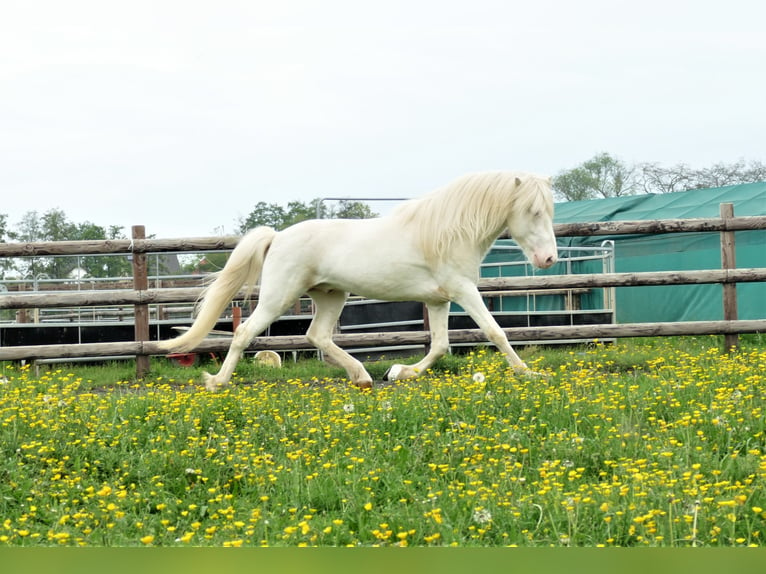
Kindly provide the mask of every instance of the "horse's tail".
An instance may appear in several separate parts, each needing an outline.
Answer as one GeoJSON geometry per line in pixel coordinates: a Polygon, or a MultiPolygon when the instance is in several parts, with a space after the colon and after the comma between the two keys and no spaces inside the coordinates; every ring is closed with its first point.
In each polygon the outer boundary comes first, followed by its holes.
{"type": "Polygon", "coordinates": [[[196,347],[213,327],[226,307],[243,285],[247,286],[247,298],[254,288],[259,278],[267,252],[277,232],[269,227],[258,227],[247,233],[236,246],[223,269],[214,275],[215,279],[202,293],[197,309],[197,317],[188,331],[176,338],[160,342],[157,347],[164,352],[188,352],[196,347]]]}

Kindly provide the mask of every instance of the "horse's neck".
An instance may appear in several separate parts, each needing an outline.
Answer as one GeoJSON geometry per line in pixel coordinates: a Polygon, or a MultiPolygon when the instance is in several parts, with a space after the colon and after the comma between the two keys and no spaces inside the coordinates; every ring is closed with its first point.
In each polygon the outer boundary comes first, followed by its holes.
{"type": "Polygon", "coordinates": [[[449,262],[450,266],[455,265],[461,269],[462,273],[470,276],[477,270],[497,238],[504,229],[502,226],[499,230],[493,229],[480,237],[479,240],[466,238],[456,234],[456,238],[452,241],[449,253],[444,253],[441,258],[441,262],[449,262]]]}
{"type": "Polygon", "coordinates": [[[493,222],[487,221],[488,225],[480,236],[476,238],[476,241],[471,241],[477,251],[480,252],[482,257],[487,253],[496,240],[506,228],[507,224],[504,220],[501,222],[493,222]]]}
{"type": "Polygon", "coordinates": [[[482,241],[475,246],[479,265],[483,260],[492,247],[496,240],[503,230],[502,228],[495,233],[488,235],[485,240],[482,241]]]}

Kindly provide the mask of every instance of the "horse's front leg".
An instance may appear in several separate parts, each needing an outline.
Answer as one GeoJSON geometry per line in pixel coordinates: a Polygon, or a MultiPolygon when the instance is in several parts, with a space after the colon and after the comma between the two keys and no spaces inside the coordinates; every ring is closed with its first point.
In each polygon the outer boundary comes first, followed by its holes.
{"type": "Polygon", "coordinates": [[[504,332],[485,305],[476,286],[472,285],[455,297],[456,302],[467,312],[492,343],[503,353],[508,363],[517,373],[537,376],[542,375],[531,370],[517,354],[508,341],[504,332]]]}
{"type": "Polygon", "coordinates": [[[448,319],[450,303],[427,304],[431,341],[430,350],[422,360],[412,365],[393,364],[384,375],[384,380],[402,380],[416,377],[423,373],[448,351],[449,346],[448,335],[448,319]]]}

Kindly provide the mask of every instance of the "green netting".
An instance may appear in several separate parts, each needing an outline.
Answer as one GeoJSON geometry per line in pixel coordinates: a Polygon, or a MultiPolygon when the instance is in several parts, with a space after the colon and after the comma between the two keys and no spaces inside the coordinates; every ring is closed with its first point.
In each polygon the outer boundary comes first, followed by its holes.
{"type": "MultiPolygon", "coordinates": [[[[509,251],[506,247],[516,245],[512,240],[498,240],[485,258],[484,264],[509,263],[509,265],[501,265],[483,268],[481,274],[484,278],[496,277],[537,276],[568,274],[580,274],[599,273],[603,271],[603,264],[601,260],[567,261],[563,259],[551,268],[543,270],[533,269],[530,264],[524,265],[525,259],[520,250],[509,251]]],[[[566,311],[566,299],[560,294],[546,295],[525,293],[515,296],[493,297],[491,304],[493,311],[512,312],[541,311],[566,311]]],[[[581,308],[585,310],[601,310],[604,306],[603,289],[596,289],[579,296],[581,308]]],[[[592,250],[573,250],[566,255],[572,257],[594,255],[592,250]]],[[[458,305],[453,308],[459,310],[458,305]]]]}

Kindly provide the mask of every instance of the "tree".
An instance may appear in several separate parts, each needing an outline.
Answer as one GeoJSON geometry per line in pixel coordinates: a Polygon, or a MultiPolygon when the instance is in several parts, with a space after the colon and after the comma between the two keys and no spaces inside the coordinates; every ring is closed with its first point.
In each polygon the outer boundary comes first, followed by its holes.
{"type": "Polygon", "coordinates": [[[42,240],[42,228],[39,213],[36,211],[28,211],[23,216],[16,228],[8,233],[9,237],[14,241],[21,242],[34,242],[42,240]]]}
{"type": "Polygon", "coordinates": [[[579,201],[593,198],[594,194],[593,183],[590,175],[584,168],[580,167],[567,171],[559,173],[553,180],[553,188],[556,196],[567,201],[579,201]]]}
{"type": "MultiPolygon", "coordinates": [[[[14,230],[10,231],[8,235],[13,241],[22,242],[35,242],[43,240],[41,220],[38,211],[28,211],[23,215],[21,220],[14,230]]],[[[14,269],[23,277],[37,277],[43,273],[47,258],[32,258],[15,258],[12,263],[14,269]]]]}
{"type": "Polygon", "coordinates": [[[668,193],[690,189],[694,187],[695,175],[692,169],[682,163],[670,168],[664,168],[656,163],[644,163],[638,165],[638,177],[643,193],[668,193]]]}
{"type": "Polygon", "coordinates": [[[598,198],[616,197],[633,194],[635,190],[633,179],[633,168],[627,166],[621,161],[606,153],[601,153],[586,161],[579,166],[571,170],[561,172],[554,178],[553,185],[555,194],[560,198],[570,201],[598,198]]]}
{"type": "Polygon", "coordinates": [[[317,197],[308,204],[298,201],[292,201],[288,203],[287,210],[287,215],[281,230],[298,222],[316,218],[317,214],[317,205],[319,208],[319,214],[320,218],[324,218],[328,217],[328,212],[326,204],[317,197]]]}
{"type": "Polygon", "coordinates": [[[747,162],[743,159],[733,163],[720,162],[701,169],[694,169],[682,163],[669,167],[664,167],[657,163],[647,162],[629,166],[603,152],[573,169],[560,172],[554,179],[554,193],[558,199],[573,201],[603,197],[613,197],[638,193],[668,193],[687,190],[711,188],[762,181],[766,181],[766,164],[754,160],[747,162]]]}
{"type": "MultiPolygon", "coordinates": [[[[77,226],[69,220],[64,212],[59,209],[50,209],[44,213],[41,219],[41,232],[43,241],[62,241],[71,240],[76,238],[77,226]]],[[[44,272],[51,278],[67,278],[77,266],[77,259],[72,257],[51,257],[43,259],[43,264],[44,272]]]]}
{"type": "Polygon", "coordinates": [[[378,215],[372,211],[367,204],[349,200],[341,200],[336,209],[329,209],[326,204],[317,198],[308,204],[298,201],[290,201],[285,208],[276,203],[258,202],[248,216],[239,220],[239,232],[244,233],[248,230],[258,226],[265,225],[280,230],[302,221],[316,218],[318,206],[320,217],[324,218],[329,217],[347,219],[355,219],[375,217],[378,215]]]}
{"type": "Polygon", "coordinates": [[[766,181],[766,165],[758,161],[746,162],[743,158],[738,161],[730,164],[722,162],[717,163],[705,168],[693,169],[683,163],[665,168],[656,163],[644,163],[638,165],[638,169],[640,184],[645,193],[665,193],[695,189],[701,189],[718,187],[762,181],[766,181]]]}
{"type": "MultiPolygon", "coordinates": [[[[91,222],[75,223],[69,220],[65,213],[59,209],[51,209],[41,215],[36,211],[30,211],[24,214],[15,229],[6,233],[11,240],[21,242],[66,241],[74,240],[103,240],[124,239],[121,226],[110,226],[106,229],[91,222]]],[[[34,278],[45,277],[61,279],[69,277],[73,270],[79,266],[91,277],[114,277],[130,275],[132,266],[125,255],[116,256],[104,255],[103,256],[67,257],[50,257],[16,258],[11,265],[21,276],[34,278]]]]}
{"type": "Polygon", "coordinates": [[[331,211],[331,217],[341,219],[366,219],[373,218],[377,216],[366,203],[348,200],[341,200],[336,209],[331,211]]]}
{"type": "Polygon", "coordinates": [[[240,232],[243,233],[247,230],[261,225],[265,225],[277,229],[284,224],[285,219],[287,215],[285,209],[277,203],[268,203],[261,201],[255,205],[253,209],[244,220],[240,220],[240,232]]]}
{"type": "MultiPolygon", "coordinates": [[[[80,258],[78,262],[80,268],[84,270],[89,277],[123,277],[132,275],[132,265],[128,256],[122,255],[99,255],[80,258]]],[[[106,240],[125,239],[122,227],[113,225],[105,229],[89,221],[76,225],[71,237],[72,240],[106,240]]]]}
{"type": "Polygon", "coordinates": [[[719,162],[707,168],[704,168],[695,172],[696,177],[695,188],[703,188],[720,187],[766,180],[766,165],[760,162],[752,161],[748,164],[742,158],[738,161],[731,164],[719,162]]]}
{"type": "Polygon", "coordinates": [[[221,271],[225,265],[229,257],[230,253],[222,253],[213,252],[202,255],[194,255],[187,257],[181,267],[182,272],[191,274],[210,273],[221,271]]]}

